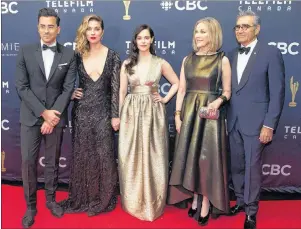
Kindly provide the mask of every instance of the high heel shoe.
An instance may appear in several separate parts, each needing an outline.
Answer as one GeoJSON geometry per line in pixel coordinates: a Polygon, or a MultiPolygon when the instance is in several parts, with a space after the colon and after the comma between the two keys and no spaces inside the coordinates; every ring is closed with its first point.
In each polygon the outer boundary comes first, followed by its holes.
{"type": "Polygon", "coordinates": [[[210,216],[211,210],[210,206],[209,208],[208,213],[205,217],[199,216],[198,220],[198,224],[201,226],[206,226],[208,223],[210,216]]]}
{"type": "Polygon", "coordinates": [[[197,211],[197,207],[196,209],[192,209],[192,207],[191,207],[188,212],[188,216],[192,218],[192,216],[193,218],[196,213],[197,211]]]}

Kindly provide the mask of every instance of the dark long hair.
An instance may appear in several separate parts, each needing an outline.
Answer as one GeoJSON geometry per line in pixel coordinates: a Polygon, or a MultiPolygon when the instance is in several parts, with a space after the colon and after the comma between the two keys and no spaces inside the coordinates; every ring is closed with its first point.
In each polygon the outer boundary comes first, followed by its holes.
{"type": "Polygon", "coordinates": [[[153,41],[151,45],[150,46],[150,52],[152,55],[156,55],[155,53],[155,49],[154,44],[155,40],[154,33],[151,27],[145,24],[141,24],[143,25],[138,26],[135,31],[131,43],[131,48],[129,56],[129,62],[125,65],[125,69],[128,74],[130,75],[134,74],[134,72],[132,68],[137,65],[139,53],[139,48],[138,50],[136,39],[139,33],[144,30],[147,29],[149,32],[152,39],[153,37],[153,41]]]}

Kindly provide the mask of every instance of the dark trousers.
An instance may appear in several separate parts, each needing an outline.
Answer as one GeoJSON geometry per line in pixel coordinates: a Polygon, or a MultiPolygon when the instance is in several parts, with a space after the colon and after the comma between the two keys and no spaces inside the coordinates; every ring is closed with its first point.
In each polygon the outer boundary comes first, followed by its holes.
{"type": "Polygon", "coordinates": [[[36,211],[36,207],[37,177],[37,169],[38,157],[42,138],[45,142],[45,158],[44,162],[45,166],[44,172],[45,180],[46,200],[50,202],[55,200],[55,192],[57,188],[58,174],[59,161],[61,144],[62,144],[62,138],[63,128],[59,127],[54,128],[53,132],[51,134],[43,135],[41,133],[41,126],[36,126],[28,127],[30,126],[21,125],[21,143],[22,165],[22,173],[23,185],[26,203],[28,211],[36,211]]]}
{"type": "Polygon", "coordinates": [[[246,214],[252,216],[257,214],[261,187],[262,167],[262,152],[264,145],[260,141],[258,135],[254,136],[249,136],[242,133],[240,129],[238,120],[236,120],[234,127],[229,134],[230,145],[231,155],[231,167],[232,179],[234,187],[234,191],[237,198],[237,205],[241,206],[245,206],[245,210],[246,214]]]}

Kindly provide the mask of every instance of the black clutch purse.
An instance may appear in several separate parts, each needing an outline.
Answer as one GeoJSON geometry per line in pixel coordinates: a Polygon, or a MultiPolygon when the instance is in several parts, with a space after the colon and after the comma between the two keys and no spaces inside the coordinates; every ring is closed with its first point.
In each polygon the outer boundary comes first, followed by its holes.
{"type": "Polygon", "coordinates": [[[207,107],[201,107],[199,111],[199,117],[202,118],[206,119],[217,120],[219,118],[220,112],[219,110],[214,111],[210,109],[207,107]]]}

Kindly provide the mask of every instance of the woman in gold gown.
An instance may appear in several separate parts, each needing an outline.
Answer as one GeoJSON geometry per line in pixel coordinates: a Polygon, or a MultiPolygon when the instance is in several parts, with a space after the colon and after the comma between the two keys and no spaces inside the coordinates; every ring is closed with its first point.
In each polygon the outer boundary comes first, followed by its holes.
{"type": "Polygon", "coordinates": [[[147,25],[140,25],[135,32],[132,41],[131,53],[128,59],[124,61],[121,69],[120,80],[120,106],[121,110],[120,115],[119,150],[118,155],[120,188],[121,200],[123,209],[130,214],[142,220],[152,221],[159,217],[163,212],[166,201],[166,197],[168,184],[168,135],[166,117],[165,105],[177,91],[179,81],[170,64],[161,58],[155,55],[154,44],[154,34],[152,29],[147,25]],[[158,88],[161,75],[164,75],[167,80],[171,83],[171,88],[166,96],[163,99],[158,92],[158,88]],[[127,96],[128,83],[130,87],[130,92],[127,96]]]}
{"type": "Polygon", "coordinates": [[[211,202],[214,209],[227,213],[229,209],[229,201],[227,181],[226,138],[225,115],[225,110],[223,105],[230,99],[231,93],[231,70],[229,61],[220,50],[222,43],[222,33],[220,25],[216,19],[212,18],[205,18],[198,21],[194,27],[193,40],[193,47],[194,51],[183,60],[180,78],[180,84],[177,96],[175,118],[177,132],[178,132],[173,160],[172,170],[169,189],[168,204],[175,204],[193,197],[192,207],[189,210],[188,215],[197,219],[200,225],[206,225],[209,219],[211,202]],[[220,117],[216,120],[203,119],[199,117],[199,111],[201,107],[207,107],[213,112],[219,109],[220,113],[220,117]],[[222,88],[222,95],[220,92],[222,88]]]}

